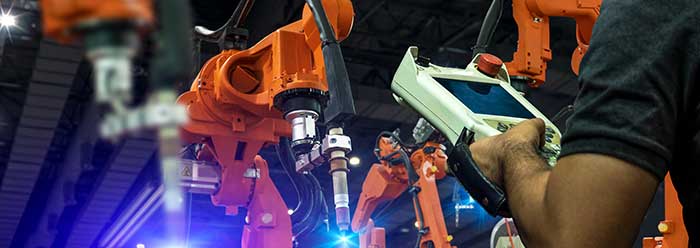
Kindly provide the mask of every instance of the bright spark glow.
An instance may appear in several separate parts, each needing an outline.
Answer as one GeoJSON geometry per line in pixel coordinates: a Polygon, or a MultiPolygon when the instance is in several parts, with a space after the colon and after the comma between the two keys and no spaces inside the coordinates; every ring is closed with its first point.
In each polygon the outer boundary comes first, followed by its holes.
{"type": "Polygon", "coordinates": [[[290,215],[292,215],[294,212],[294,210],[292,209],[288,209],[287,213],[290,215]]]}
{"type": "Polygon", "coordinates": [[[136,245],[136,248],[145,248],[145,245],[140,243],[136,245]]]}
{"type": "Polygon", "coordinates": [[[337,233],[333,236],[334,238],[332,242],[327,245],[316,246],[318,247],[328,247],[343,248],[347,248],[360,247],[355,243],[357,238],[354,234],[341,232],[342,233],[337,233]]]}
{"type": "Polygon", "coordinates": [[[16,25],[16,17],[7,13],[8,14],[4,14],[0,15],[0,25],[3,27],[12,27],[16,25]]]}
{"type": "Polygon", "coordinates": [[[356,156],[349,158],[349,164],[353,166],[359,166],[361,162],[360,158],[356,156]]]}

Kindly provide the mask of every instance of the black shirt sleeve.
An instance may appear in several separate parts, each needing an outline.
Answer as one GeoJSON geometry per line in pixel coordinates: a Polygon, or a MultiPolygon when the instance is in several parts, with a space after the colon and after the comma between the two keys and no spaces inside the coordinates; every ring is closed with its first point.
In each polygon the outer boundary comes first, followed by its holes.
{"type": "Polygon", "coordinates": [[[567,122],[567,128],[562,140],[562,157],[579,153],[593,153],[609,155],[626,161],[649,171],[662,180],[672,160],[678,116],[682,112],[683,87],[691,79],[697,53],[693,43],[700,42],[687,37],[697,30],[696,8],[690,9],[680,1],[606,0],[603,4],[600,16],[594,29],[590,47],[582,62],[579,80],[581,89],[575,103],[575,112],[567,122]]]}

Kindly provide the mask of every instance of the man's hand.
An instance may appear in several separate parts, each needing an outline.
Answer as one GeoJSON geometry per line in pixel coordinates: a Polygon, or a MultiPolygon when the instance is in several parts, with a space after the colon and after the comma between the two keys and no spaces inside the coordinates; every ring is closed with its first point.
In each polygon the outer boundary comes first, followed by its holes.
{"type": "Polygon", "coordinates": [[[500,135],[482,139],[470,145],[472,157],[486,176],[505,190],[508,197],[508,204],[520,234],[527,246],[534,247],[630,247],[634,241],[639,226],[658,184],[658,180],[650,173],[639,167],[622,160],[601,154],[574,154],[559,159],[557,165],[552,169],[540,156],[538,150],[543,143],[544,123],[541,119],[531,119],[523,122],[500,135]]]}
{"type": "Polygon", "coordinates": [[[544,143],[545,122],[540,119],[530,119],[522,122],[501,135],[484,138],[470,145],[470,149],[473,158],[484,174],[488,178],[502,188],[504,187],[503,177],[504,165],[511,159],[515,159],[524,152],[528,154],[536,154],[538,150],[544,143]]]}

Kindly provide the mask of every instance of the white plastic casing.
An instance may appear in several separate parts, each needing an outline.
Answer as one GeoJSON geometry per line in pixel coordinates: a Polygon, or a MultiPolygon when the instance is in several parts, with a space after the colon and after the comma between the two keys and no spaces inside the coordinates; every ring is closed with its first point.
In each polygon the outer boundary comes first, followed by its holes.
{"type": "Polygon", "coordinates": [[[477,70],[478,55],[465,69],[443,67],[432,64],[425,66],[418,65],[415,61],[418,57],[418,47],[410,47],[403,58],[401,63],[393,78],[391,87],[397,101],[412,108],[427,120],[454,145],[464,128],[474,132],[476,140],[486,137],[497,135],[525,119],[506,116],[501,116],[478,114],[474,113],[450,92],[433,78],[440,78],[499,85],[533,115],[545,121],[547,127],[545,153],[550,152],[556,153],[546,157],[550,158],[550,164],[554,163],[559,152],[559,148],[561,133],[539,110],[530,103],[516,90],[510,84],[510,80],[504,64],[496,77],[490,77],[477,70]]]}

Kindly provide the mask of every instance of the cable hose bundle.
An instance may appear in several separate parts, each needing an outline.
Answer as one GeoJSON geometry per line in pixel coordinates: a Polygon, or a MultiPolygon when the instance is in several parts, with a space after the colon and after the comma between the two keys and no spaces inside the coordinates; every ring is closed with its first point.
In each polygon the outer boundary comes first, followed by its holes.
{"type": "Polygon", "coordinates": [[[229,18],[223,25],[218,28],[214,30],[210,30],[204,27],[200,26],[196,26],[194,30],[196,35],[203,40],[211,42],[218,42],[221,37],[228,28],[236,28],[240,27],[250,11],[255,1],[256,0],[241,0],[232,14],[229,18]]]}
{"type": "Polygon", "coordinates": [[[471,49],[473,50],[472,57],[474,57],[478,54],[486,52],[487,48],[491,41],[494,35],[497,26],[501,18],[503,10],[503,6],[504,0],[493,0],[488,10],[485,18],[482,24],[477,40],[476,45],[471,49]]]}
{"type": "Polygon", "coordinates": [[[291,216],[293,225],[292,227],[295,238],[298,238],[312,232],[327,215],[328,211],[324,195],[319,182],[313,174],[300,174],[295,171],[294,157],[289,145],[289,140],[281,137],[279,145],[276,146],[277,154],[285,173],[290,180],[297,194],[297,203],[291,216]]]}

